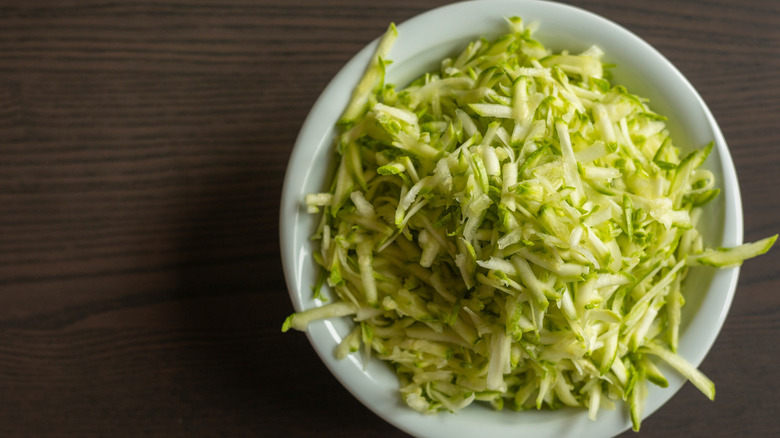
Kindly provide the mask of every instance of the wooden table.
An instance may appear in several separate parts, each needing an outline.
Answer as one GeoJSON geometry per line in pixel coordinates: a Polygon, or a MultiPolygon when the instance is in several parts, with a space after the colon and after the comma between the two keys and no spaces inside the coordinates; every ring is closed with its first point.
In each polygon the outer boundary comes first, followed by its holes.
{"type": "MultiPolygon", "coordinates": [[[[281,268],[278,238],[278,208],[285,167],[299,128],[316,97],[344,63],[392,21],[399,22],[447,1],[436,0],[142,1],[32,0],[0,3],[0,437],[72,437],[405,436],[358,403],[325,369],[302,333],[280,333],[281,322],[292,310],[281,268]]],[[[780,4],[772,0],[643,1],[593,0],[571,2],[622,24],[654,45],[688,77],[714,113],[730,146],[741,182],[747,241],[778,232],[780,172],[780,4]]],[[[715,403],[689,385],[642,425],[641,437],[780,436],[780,380],[778,376],[780,324],[780,252],[775,251],[743,266],[737,295],[721,334],[701,368],[719,385],[715,403]]]]}

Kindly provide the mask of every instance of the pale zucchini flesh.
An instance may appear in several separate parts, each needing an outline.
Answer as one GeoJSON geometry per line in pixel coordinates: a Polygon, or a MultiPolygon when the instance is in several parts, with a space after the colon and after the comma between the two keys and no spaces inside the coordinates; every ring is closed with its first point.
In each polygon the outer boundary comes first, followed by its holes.
{"type": "Polygon", "coordinates": [[[710,172],[701,167],[713,145],[683,155],[666,131],[665,117],[653,112],[645,100],[610,82],[597,47],[581,53],[552,52],[535,39],[519,18],[510,18],[508,34],[495,40],[476,39],[454,57],[443,60],[439,71],[429,72],[402,89],[383,82],[397,30],[390,26],[341,119],[336,143],[339,162],[331,189],[305,197],[309,212],[324,214],[315,236],[322,245],[315,258],[336,301],[289,316],[282,329],[304,330],[313,319],[349,316],[358,324],[335,353],[340,357],[359,351],[392,364],[399,377],[401,397],[411,408],[422,412],[455,411],[475,402],[518,410],[580,406],[595,420],[601,407],[625,400],[634,429],[639,430],[648,382],[665,387],[669,383],[651,358],[661,358],[712,399],[715,385],[676,352],[687,271],[694,265],[729,267],[770,250],[777,236],[729,249],[705,249],[696,227],[702,205],[720,193],[710,172]]]}

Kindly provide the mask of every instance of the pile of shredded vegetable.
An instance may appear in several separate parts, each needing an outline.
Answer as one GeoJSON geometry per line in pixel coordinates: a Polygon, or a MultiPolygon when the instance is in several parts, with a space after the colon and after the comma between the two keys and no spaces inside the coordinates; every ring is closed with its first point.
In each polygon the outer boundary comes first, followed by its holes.
{"type": "Polygon", "coordinates": [[[336,294],[333,302],[291,315],[282,328],[305,330],[310,320],[351,315],[356,325],[335,351],[339,358],[358,351],[390,363],[400,379],[400,395],[410,407],[421,412],[456,411],[476,401],[517,410],[578,406],[588,409],[590,418],[619,399],[627,402],[634,429],[639,429],[648,381],[664,387],[668,383],[651,356],[667,362],[712,400],[715,385],[676,353],[686,272],[693,264],[729,267],[769,250],[777,236],[731,249],[705,249],[696,227],[703,205],[718,195],[713,173],[701,167],[712,146],[683,155],[668,135],[664,117],[650,110],[645,100],[609,82],[597,46],[578,54],[552,52],[532,38],[532,26],[525,28],[519,18],[511,18],[508,34],[496,40],[474,40],[458,55],[442,61],[440,71],[426,74],[401,90],[383,82],[387,56],[398,31],[391,24],[339,123],[337,172],[329,190],[305,197],[310,213],[323,212],[315,237],[320,243],[314,259],[324,268],[321,282],[336,294]]]}

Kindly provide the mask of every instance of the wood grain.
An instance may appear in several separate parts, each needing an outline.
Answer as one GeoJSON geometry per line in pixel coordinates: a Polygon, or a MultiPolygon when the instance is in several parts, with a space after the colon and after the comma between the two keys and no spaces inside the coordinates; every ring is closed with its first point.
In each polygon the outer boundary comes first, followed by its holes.
{"type": "MultiPolygon", "coordinates": [[[[159,1],[0,1],[0,437],[65,437],[406,436],[359,404],[326,370],[302,334],[280,334],[280,323],[292,310],[281,269],[278,236],[278,208],[285,168],[300,126],[317,96],[345,62],[393,21],[399,22],[447,2],[430,0],[159,1]]],[[[593,0],[570,2],[610,18],[653,44],[683,72],[710,106],[730,146],[742,186],[746,240],[777,233],[780,148],[780,4],[771,0],[624,1],[593,0]]],[[[777,250],[743,266],[737,296],[719,338],[701,367],[719,386],[716,402],[709,402],[689,385],[643,424],[640,436],[780,436],[780,384],[775,374],[780,352],[775,346],[780,330],[780,283],[777,250]]]]}

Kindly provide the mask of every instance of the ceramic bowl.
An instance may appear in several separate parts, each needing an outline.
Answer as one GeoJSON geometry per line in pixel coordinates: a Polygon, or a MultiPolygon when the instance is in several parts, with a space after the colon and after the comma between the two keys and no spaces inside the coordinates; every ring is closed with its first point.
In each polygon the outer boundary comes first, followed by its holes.
{"type": "MultiPolygon", "coordinates": [[[[399,36],[390,53],[393,62],[387,72],[387,82],[402,86],[427,71],[435,70],[443,58],[457,53],[470,41],[480,36],[497,37],[509,31],[504,17],[519,16],[526,23],[538,21],[539,27],[533,36],[550,49],[577,52],[595,44],[605,52],[604,62],[615,64],[613,82],[624,85],[633,93],[649,98],[651,109],[669,118],[668,126],[675,143],[684,152],[714,142],[714,148],[705,166],[714,173],[722,194],[706,207],[705,221],[699,226],[708,247],[731,246],[742,243],[742,210],[736,173],[726,143],[716,122],[703,100],[689,82],[663,55],[630,31],[600,16],[572,6],[549,2],[525,0],[505,1],[481,0],[453,4],[426,12],[398,25],[399,36]]],[[[585,409],[569,409],[515,412],[511,410],[498,411],[475,404],[455,414],[423,415],[412,410],[400,401],[397,378],[389,367],[375,359],[364,364],[361,355],[353,355],[343,360],[335,360],[334,349],[351,328],[350,320],[346,318],[313,322],[306,334],[322,360],[343,385],[368,408],[393,425],[415,436],[438,437],[584,437],[615,436],[630,427],[627,407],[621,403],[616,410],[601,410],[596,421],[589,420],[585,409]]],[[[303,202],[305,194],[325,190],[332,167],[334,126],[377,46],[375,40],[357,54],[333,79],[316,102],[302,128],[291,157],[284,184],[280,215],[280,235],[284,272],[294,308],[299,311],[323,304],[312,299],[311,285],[315,283],[317,270],[311,256],[315,249],[311,237],[319,217],[307,214],[303,202]]],[[[692,269],[685,283],[686,302],[680,336],[679,353],[694,365],[700,364],[715,340],[728,312],[737,283],[738,269],[719,270],[700,268],[692,269]]],[[[685,381],[671,369],[663,368],[670,384],[666,389],[650,385],[644,416],[649,416],[673,396],[685,381]]],[[[702,396],[703,409],[709,402],[702,396]]]]}

